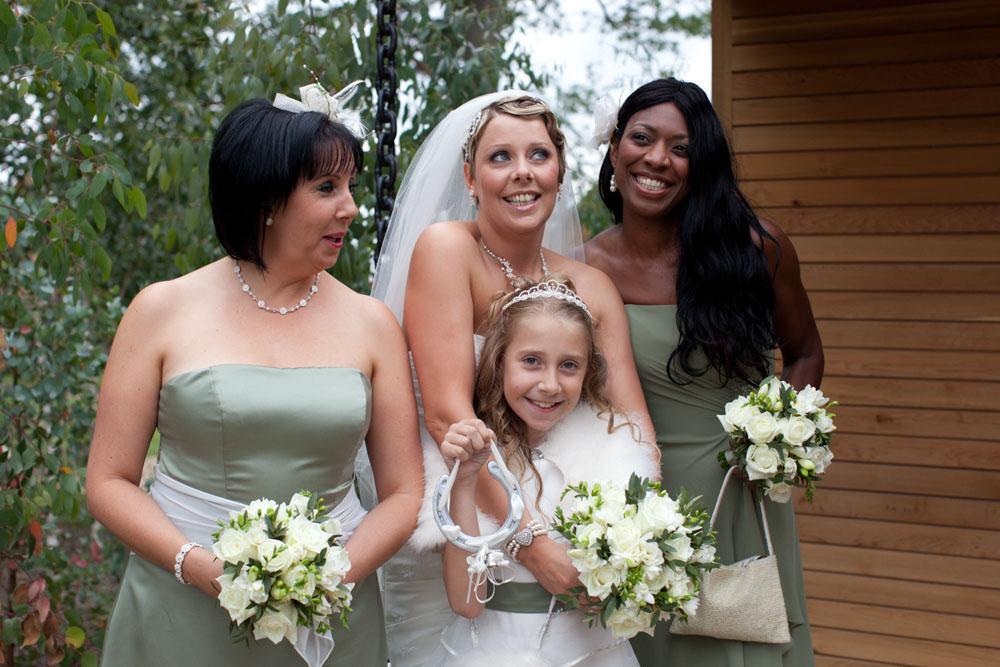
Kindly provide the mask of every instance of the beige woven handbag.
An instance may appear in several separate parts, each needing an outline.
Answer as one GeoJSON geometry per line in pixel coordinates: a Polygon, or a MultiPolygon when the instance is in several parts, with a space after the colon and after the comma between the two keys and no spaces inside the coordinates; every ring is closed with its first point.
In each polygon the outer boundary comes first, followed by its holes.
{"type": "MultiPolygon", "coordinates": [[[[762,496],[759,500],[762,524],[768,551],[768,556],[754,556],[739,562],[714,569],[706,573],[701,589],[698,610],[686,622],[674,621],[669,629],[672,634],[709,636],[715,638],[764,643],[786,643],[790,641],[787,618],[777,565],[762,496]]],[[[732,466],[726,474],[710,522],[713,528],[729,480],[736,468],[732,466]]]]}

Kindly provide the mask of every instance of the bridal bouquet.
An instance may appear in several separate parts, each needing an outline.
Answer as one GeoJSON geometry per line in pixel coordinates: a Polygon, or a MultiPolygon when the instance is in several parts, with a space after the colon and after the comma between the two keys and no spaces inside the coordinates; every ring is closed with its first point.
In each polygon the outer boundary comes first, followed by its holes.
{"type": "Polygon", "coordinates": [[[740,475],[746,479],[750,488],[762,488],[769,499],[781,503],[788,502],[793,486],[804,486],[807,499],[812,499],[815,486],[834,458],[829,446],[830,434],[836,428],[833,422],[834,415],[826,410],[836,405],[819,390],[809,385],[798,391],[785,382],[773,377],[763,379],[757,390],[726,403],[725,414],[717,416],[731,439],[730,448],[719,453],[718,458],[723,467],[738,466],[740,475]]]}
{"type": "Polygon", "coordinates": [[[266,638],[277,645],[283,638],[295,645],[299,626],[315,629],[320,635],[330,631],[330,616],[338,614],[343,625],[347,627],[346,612],[350,611],[353,585],[341,582],[350,568],[348,553],[337,543],[342,531],[338,520],[325,517],[324,501],[305,491],[294,495],[289,502],[280,504],[265,498],[255,500],[240,512],[231,512],[229,522],[218,521],[222,529],[214,535],[213,553],[224,561],[224,573],[217,579],[221,588],[218,600],[231,617],[231,632],[237,639],[252,631],[256,640],[266,638]]]}
{"type": "Polygon", "coordinates": [[[683,489],[677,501],[660,489],[659,483],[652,483],[633,474],[626,489],[616,484],[581,484],[568,487],[562,494],[575,493],[571,516],[565,517],[561,507],[555,510],[556,523],[552,526],[572,543],[573,548],[568,552],[584,586],[569,590],[575,596],[559,596],[569,609],[579,605],[582,592],[600,602],[586,603],[585,612],[606,627],[610,626],[616,638],[631,638],[641,631],[653,635],[653,627],[662,614],[684,620],[697,609],[699,590],[704,573],[715,566],[715,536],[708,527],[709,515],[683,489]]]}

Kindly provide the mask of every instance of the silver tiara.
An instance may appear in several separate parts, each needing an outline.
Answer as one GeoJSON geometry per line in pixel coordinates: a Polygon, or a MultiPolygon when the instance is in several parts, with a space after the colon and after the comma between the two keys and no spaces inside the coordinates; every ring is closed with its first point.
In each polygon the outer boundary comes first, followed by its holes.
{"type": "Polygon", "coordinates": [[[514,304],[525,301],[536,299],[551,298],[565,301],[583,310],[589,319],[593,319],[589,309],[579,295],[563,283],[556,280],[550,279],[522,290],[502,307],[501,312],[505,311],[514,304]]]}
{"type": "Polygon", "coordinates": [[[482,121],[483,115],[485,109],[481,109],[474,118],[471,124],[462,148],[463,158],[464,163],[469,161],[469,153],[470,143],[472,138],[482,121]]]}

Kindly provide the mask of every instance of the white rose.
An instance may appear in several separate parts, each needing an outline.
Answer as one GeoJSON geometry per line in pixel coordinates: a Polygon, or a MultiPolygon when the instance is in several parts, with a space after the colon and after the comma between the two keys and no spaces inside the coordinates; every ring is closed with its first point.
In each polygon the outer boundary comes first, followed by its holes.
{"type": "Polygon", "coordinates": [[[265,521],[262,519],[255,519],[246,527],[246,533],[249,539],[254,546],[259,548],[260,545],[269,538],[265,521]]]}
{"type": "Polygon", "coordinates": [[[625,520],[609,527],[606,534],[608,545],[613,555],[619,555],[629,560],[634,565],[639,556],[640,544],[644,539],[644,535],[632,520],[625,520]]]}
{"type": "Polygon", "coordinates": [[[730,423],[737,428],[744,428],[750,418],[760,413],[760,409],[756,406],[751,404],[747,398],[741,396],[729,402],[725,405],[725,419],[730,423]]]}
{"type": "Polygon", "coordinates": [[[596,548],[579,548],[575,549],[570,549],[567,554],[578,571],[582,573],[591,571],[606,564],[606,563],[597,553],[596,548]]]}
{"type": "Polygon", "coordinates": [[[633,591],[637,602],[649,604],[651,605],[655,603],[655,600],[648,586],[644,582],[639,582],[634,586],[633,591]]]}
{"type": "Polygon", "coordinates": [[[771,412],[763,412],[750,418],[745,426],[745,430],[750,441],[756,444],[765,444],[769,442],[778,434],[779,430],[777,421],[771,412]]]}
{"type": "Polygon", "coordinates": [[[606,598],[611,592],[612,585],[620,584],[622,580],[621,577],[622,572],[609,565],[603,565],[586,572],[582,572],[580,576],[581,581],[587,589],[587,595],[601,599],[606,598]]]}
{"type": "Polygon", "coordinates": [[[316,584],[316,579],[313,573],[302,564],[297,564],[281,575],[281,580],[287,585],[288,589],[301,597],[308,598],[314,593],[316,584]]]}
{"type": "Polygon", "coordinates": [[[606,526],[611,526],[621,521],[624,515],[625,507],[624,502],[617,502],[613,501],[607,501],[598,509],[592,515],[592,519],[606,526]]]}
{"type": "Polygon", "coordinates": [[[339,520],[333,517],[329,517],[322,525],[324,531],[333,536],[339,536],[343,535],[343,531],[341,523],[339,520]]]}
{"type": "Polygon", "coordinates": [[[784,478],[786,481],[790,481],[794,479],[798,471],[798,466],[794,457],[790,456],[786,458],[784,466],[784,478]]]}
{"type": "Polygon", "coordinates": [[[240,529],[230,528],[224,528],[219,535],[218,539],[213,543],[212,548],[214,554],[224,561],[231,563],[247,562],[256,555],[256,548],[246,533],[240,529]]]}
{"type": "Polygon", "coordinates": [[[345,549],[337,547],[333,547],[328,551],[326,559],[320,571],[320,584],[327,589],[332,589],[339,585],[343,577],[350,568],[349,555],[345,549]]]}
{"type": "Polygon", "coordinates": [[[232,621],[236,623],[240,623],[254,615],[256,609],[251,605],[250,590],[245,581],[236,580],[229,574],[222,574],[216,580],[220,586],[220,592],[218,598],[220,604],[229,614],[232,621]]]}
{"type": "Polygon", "coordinates": [[[667,588],[673,576],[672,568],[667,567],[665,563],[662,567],[652,566],[647,566],[644,578],[644,582],[654,594],[665,588],[667,588]]]}
{"type": "Polygon", "coordinates": [[[683,598],[694,595],[695,591],[694,585],[690,578],[685,576],[683,577],[679,577],[672,581],[669,590],[669,595],[679,598],[683,598]]]}
{"type": "Polygon", "coordinates": [[[652,636],[654,631],[651,625],[652,613],[640,611],[634,601],[630,600],[625,605],[616,609],[608,618],[608,624],[616,638],[630,639],[640,632],[644,632],[652,636]]]}
{"type": "Polygon", "coordinates": [[[291,603],[277,605],[277,611],[266,610],[261,618],[254,623],[254,638],[259,641],[265,638],[276,644],[285,638],[294,645],[297,637],[296,613],[291,603]]]}
{"type": "Polygon", "coordinates": [[[836,429],[832,419],[825,410],[816,416],[815,421],[817,430],[823,433],[830,433],[836,429]]]}
{"type": "Polygon", "coordinates": [[[696,549],[690,561],[700,563],[710,563],[715,561],[716,555],[716,549],[714,545],[703,545],[696,549]]]}
{"type": "Polygon", "coordinates": [[[806,385],[802,390],[797,391],[796,397],[791,404],[800,414],[809,414],[817,411],[830,400],[822,394],[819,389],[815,388],[810,385],[806,385]]]}
{"type": "Polygon", "coordinates": [[[265,588],[263,580],[259,579],[253,579],[249,581],[248,593],[251,601],[256,604],[261,605],[265,604],[268,600],[269,596],[265,588]]]}
{"type": "Polygon", "coordinates": [[[806,449],[806,457],[814,464],[814,470],[817,475],[822,475],[826,470],[834,458],[832,451],[826,446],[813,446],[806,449]]]}
{"type": "Polygon", "coordinates": [[[303,516],[298,516],[291,519],[289,523],[285,542],[302,546],[309,555],[315,555],[328,546],[329,536],[320,525],[303,516]]]}
{"type": "Polygon", "coordinates": [[[694,552],[692,547],[690,538],[685,535],[679,535],[665,541],[665,545],[674,551],[668,553],[666,559],[671,561],[675,560],[686,561],[690,560],[694,552]]]}
{"type": "Polygon", "coordinates": [[[791,417],[786,420],[781,420],[781,430],[785,441],[794,446],[800,445],[811,439],[816,430],[816,424],[811,419],[797,415],[791,417]]]}
{"type": "Polygon", "coordinates": [[[769,499],[777,503],[786,503],[791,499],[792,486],[780,481],[779,483],[769,483],[765,492],[769,499]]]}
{"type": "Polygon", "coordinates": [[[770,479],[776,475],[780,464],[780,459],[777,452],[766,445],[758,444],[749,445],[746,456],[747,464],[747,475],[750,480],[755,480],[770,479]]]}
{"type": "Polygon", "coordinates": [[[605,535],[605,530],[602,525],[595,523],[580,524],[575,527],[574,532],[577,543],[584,547],[589,547],[597,542],[605,535]]]}
{"type": "Polygon", "coordinates": [[[295,556],[295,551],[280,540],[268,539],[263,542],[259,548],[259,557],[265,570],[269,572],[281,572],[288,568],[298,560],[295,556]]]}
{"type": "Polygon", "coordinates": [[[637,508],[636,521],[643,532],[653,532],[658,534],[665,530],[673,530],[683,523],[683,517],[678,511],[678,505],[676,501],[667,495],[661,496],[650,491],[639,503],[637,508]]]}
{"type": "Polygon", "coordinates": [[[306,496],[300,493],[295,493],[288,504],[288,508],[292,514],[305,515],[309,512],[309,497],[306,496]]]}
{"type": "Polygon", "coordinates": [[[277,510],[278,504],[274,501],[266,498],[262,498],[253,501],[246,507],[245,511],[248,516],[252,518],[262,517],[270,510],[277,510]]]}
{"type": "Polygon", "coordinates": [[[699,596],[694,596],[680,603],[680,607],[684,613],[686,613],[689,617],[696,614],[700,600],[699,596]]]}
{"type": "Polygon", "coordinates": [[[648,568],[661,565],[664,561],[663,553],[656,542],[644,541],[640,544],[639,561],[648,568]]]}

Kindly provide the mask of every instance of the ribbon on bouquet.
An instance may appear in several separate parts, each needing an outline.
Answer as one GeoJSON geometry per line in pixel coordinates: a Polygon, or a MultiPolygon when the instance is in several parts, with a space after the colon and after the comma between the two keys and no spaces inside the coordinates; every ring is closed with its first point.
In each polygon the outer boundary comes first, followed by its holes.
{"type": "MultiPolygon", "coordinates": [[[[228,519],[231,512],[241,512],[247,504],[211,494],[185,484],[173,478],[156,465],[154,469],[154,481],[150,489],[150,496],[184,536],[187,540],[210,546],[214,541],[213,533],[219,530],[218,521],[228,519]]],[[[318,667],[326,661],[334,649],[335,643],[331,633],[319,634],[313,628],[298,627],[294,649],[309,667],[318,667]]],[[[367,513],[363,508],[355,493],[351,490],[340,503],[328,513],[340,522],[345,543],[367,513]]]]}

